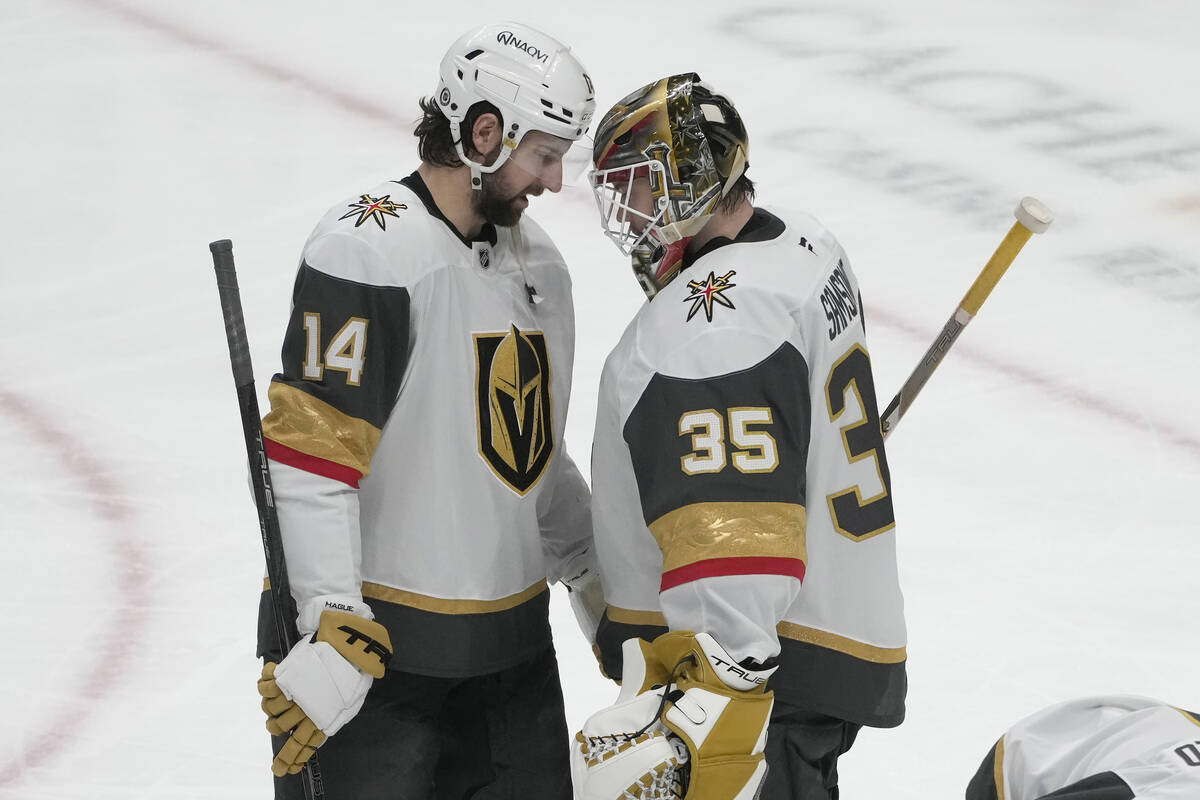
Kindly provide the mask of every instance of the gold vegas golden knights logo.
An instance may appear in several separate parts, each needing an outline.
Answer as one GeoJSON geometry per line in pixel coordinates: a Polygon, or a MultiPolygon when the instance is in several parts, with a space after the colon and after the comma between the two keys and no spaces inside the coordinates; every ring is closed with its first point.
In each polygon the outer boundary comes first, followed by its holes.
{"type": "Polygon", "coordinates": [[[524,495],[536,484],[544,472],[553,450],[550,386],[550,369],[544,333],[538,332],[522,332],[514,325],[505,333],[476,334],[474,338],[477,364],[476,381],[479,452],[497,477],[519,494],[524,495]]]}

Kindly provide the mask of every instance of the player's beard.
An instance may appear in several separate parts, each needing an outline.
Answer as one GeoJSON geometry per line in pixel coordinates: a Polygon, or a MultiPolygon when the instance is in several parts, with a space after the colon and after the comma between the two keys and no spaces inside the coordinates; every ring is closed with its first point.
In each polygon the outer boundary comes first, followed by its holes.
{"type": "Polygon", "coordinates": [[[481,189],[475,193],[473,200],[475,208],[481,215],[485,222],[504,227],[510,227],[516,225],[525,210],[516,200],[522,193],[512,193],[499,173],[489,174],[485,173],[481,176],[482,180],[481,189]]]}

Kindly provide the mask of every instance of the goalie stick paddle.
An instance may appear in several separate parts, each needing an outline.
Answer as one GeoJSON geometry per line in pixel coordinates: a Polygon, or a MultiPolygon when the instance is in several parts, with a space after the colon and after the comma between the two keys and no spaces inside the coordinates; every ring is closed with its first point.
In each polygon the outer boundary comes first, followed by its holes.
{"type": "Polygon", "coordinates": [[[880,424],[882,436],[886,439],[896,426],[967,324],[971,321],[1007,269],[1033,234],[1045,232],[1053,221],[1052,211],[1034,197],[1024,197],[1014,211],[1016,221],[976,279],[943,329],[881,416],[880,424]]]}
{"type": "MultiPolygon", "coordinates": [[[[213,259],[234,380],[237,396],[270,587],[272,606],[281,655],[286,654],[299,637],[294,625],[296,611],[290,590],[263,436],[251,361],[232,251],[232,241],[225,239],[211,242],[209,246],[213,259]]],[[[305,797],[309,800],[323,800],[324,794],[317,757],[315,752],[303,766],[303,782],[305,797]]]]}

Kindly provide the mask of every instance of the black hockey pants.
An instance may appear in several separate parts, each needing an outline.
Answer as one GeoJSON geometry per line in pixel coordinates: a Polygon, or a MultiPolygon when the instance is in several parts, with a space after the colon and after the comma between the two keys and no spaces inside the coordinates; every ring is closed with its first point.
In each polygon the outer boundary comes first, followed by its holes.
{"type": "Polygon", "coordinates": [[[839,800],[837,762],[839,757],[850,749],[861,727],[857,724],[804,710],[781,701],[777,695],[770,723],[765,751],[768,773],[760,798],[764,800],[839,800]]]}
{"type": "MultiPolygon", "coordinates": [[[[526,800],[571,800],[567,733],[556,658],[552,647],[535,658],[499,673],[469,678],[431,677],[389,670],[384,678],[375,681],[359,714],[317,750],[327,800],[526,800]]],[[[303,800],[301,775],[275,780],[275,796],[280,800],[303,800]]],[[[283,745],[280,737],[274,737],[273,750],[283,745]]]]}

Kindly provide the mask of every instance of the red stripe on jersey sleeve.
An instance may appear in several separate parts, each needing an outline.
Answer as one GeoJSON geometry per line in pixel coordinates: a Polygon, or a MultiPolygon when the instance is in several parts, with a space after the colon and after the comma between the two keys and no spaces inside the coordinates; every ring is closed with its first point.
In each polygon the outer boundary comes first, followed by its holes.
{"type": "Polygon", "coordinates": [[[790,576],[803,581],[806,568],[805,562],[799,559],[771,557],[735,557],[706,560],[698,562],[663,573],[660,592],[702,578],[736,575],[768,574],[790,576]]]}
{"type": "Polygon", "coordinates": [[[340,464],[301,452],[264,437],[265,450],[270,459],[307,472],[339,481],[357,489],[362,476],[361,472],[340,464]]]}

